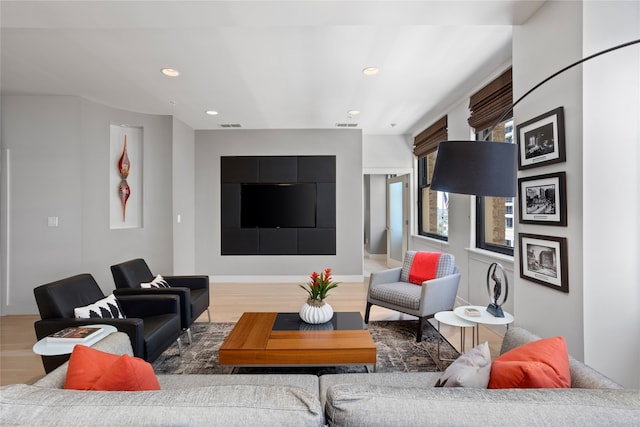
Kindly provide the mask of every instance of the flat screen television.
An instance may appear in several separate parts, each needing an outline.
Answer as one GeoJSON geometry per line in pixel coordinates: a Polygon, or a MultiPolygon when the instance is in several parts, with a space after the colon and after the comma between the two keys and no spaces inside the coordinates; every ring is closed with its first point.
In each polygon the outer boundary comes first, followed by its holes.
{"type": "Polygon", "coordinates": [[[241,228],[316,228],[316,195],[317,191],[315,183],[282,183],[278,184],[244,183],[241,187],[241,228]]]}

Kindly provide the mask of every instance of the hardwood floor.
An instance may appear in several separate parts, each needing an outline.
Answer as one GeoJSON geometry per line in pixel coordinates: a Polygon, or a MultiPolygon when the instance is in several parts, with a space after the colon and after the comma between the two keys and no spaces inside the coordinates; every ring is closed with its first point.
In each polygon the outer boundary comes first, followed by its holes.
{"type": "MultiPolygon", "coordinates": [[[[297,312],[304,300],[304,291],[295,283],[211,283],[211,302],[210,307],[212,322],[237,322],[243,312],[250,311],[264,311],[297,312]]],[[[32,346],[36,341],[33,323],[40,318],[36,315],[14,315],[0,317],[0,385],[20,383],[31,383],[45,374],[40,357],[32,352],[32,346]]],[[[367,281],[363,282],[341,283],[339,287],[332,290],[327,301],[332,305],[335,311],[359,311],[364,315],[367,281]]],[[[411,316],[374,306],[371,311],[370,321],[413,319],[411,316]]],[[[497,355],[503,337],[491,329],[480,327],[480,337],[482,341],[488,341],[493,355],[497,355]]],[[[460,351],[460,329],[443,325],[440,332],[460,351]]],[[[365,259],[365,272],[383,268],[368,265],[365,259]]],[[[469,330],[467,337],[466,349],[471,349],[471,334],[469,330]]],[[[207,322],[206,312],[197,321],[207,322]]],[[[432,324],[437,325],[435,321],[431,319],[432,324]]]]}

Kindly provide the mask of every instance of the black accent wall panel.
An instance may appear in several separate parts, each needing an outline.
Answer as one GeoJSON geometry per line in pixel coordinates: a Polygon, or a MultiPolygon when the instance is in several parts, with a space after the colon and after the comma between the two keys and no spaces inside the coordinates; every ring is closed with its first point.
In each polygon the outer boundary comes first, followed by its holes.
{"type": "Polygon", "coordinates": [[[336,255],[336,236],[335,229],[320,229],[298,229],[298,255],[336,255]]]}
{"type": "Polygon", "coordinates": [[[336,255],[336,156],[228,156],[221,158],[221,239],[222,255],[336,255]],[[316,185],[316,228],[241,228],[241,185],[253,183],[312,183],[316,185]]]}
{"type": "Polygon", "coordinates": [[[336,228],[336,187],[335,183],[321,183],[316,183],[317,191],[316,222],[316,228],[336,228]]]}
{"type": "Polygon", "coordinates": [[[234,183],[222,183],[221,197],[224,202],[221,205],[221,219],[223,229],[227,229],[240,228],[241,222],[240,200],[241,188],[240,184],[234,183]]]}
{"type": "Polygon", "coordinates": [[[232,228],[224,229],[223,227],[221,235],[222,238],[221,247],[223,255],[245,255],[251,253],[256,255],[259,251],[259,233],[257,229],[250,229],[232,228]]]}
{"type": "Polygon", "coordinates": [[[259,172],[258,181],[254,182],[265,183],[292,183],[299,182],[298,177],[298,173],[297,156],[266,156],[259,158],[259,172]]]}
{"type": "Polygon", "coordinates": [[[232,183],[255,182],[259,182],[258,180],[259,166],[258,157],[221,157],[221,175],[222,183],[232,183]]]}
{"type": "Polygon", "coordinates": [[[301,182],[336,182],[336,156],[300,156],[298,159],[298,180],[301,182]]]}
{"type": "Polygon", "coordinates": [[[298,250],[297,237],[298,233],[298,229],[287,228],[289,229],[260,229],[259,232],[260,239],[259,246],[259,252],[263,255],[298,255],[298,250]]]}

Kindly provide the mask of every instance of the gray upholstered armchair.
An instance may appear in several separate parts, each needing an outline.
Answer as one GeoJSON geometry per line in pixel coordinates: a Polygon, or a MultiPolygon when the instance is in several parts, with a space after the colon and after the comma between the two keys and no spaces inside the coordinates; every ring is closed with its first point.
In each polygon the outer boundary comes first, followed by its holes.
{"type": "MultiPolygon", "coordinates": [[[[372,273],[370,277],[364,321],[368,323],[372,304],[419,317],[416,341],[421,342],[424,319],[433,317],[436,312],[452,310],[454,306],[460,279],[454,256],[448,253],[422,253],[414,251],[407,251],[402,267],[372,273]],[[416,254],[422,254],[432,261],[424,261],[421,265],[432,263],[431,270],[427,275],[435,278],[427,280],[420,281],[420,272],[416,273],[420,268],[415,265],[416,254]],[[433,256],[439,254],[439,258],[433,256]]],[[[419,255],[417,259],[426,259],[419,255]]]]}

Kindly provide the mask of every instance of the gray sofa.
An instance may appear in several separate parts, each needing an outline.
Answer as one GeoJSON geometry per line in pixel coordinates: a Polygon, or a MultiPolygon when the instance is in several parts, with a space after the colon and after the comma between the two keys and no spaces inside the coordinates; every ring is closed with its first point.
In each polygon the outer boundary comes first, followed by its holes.
{"type": "MultiPolygon", "coordinates": [[[[158,375],[161,391],[133,392],[88,392],[62,389],[68,365],[63,365],[32,385],[19,384],[0,387],[0,425],[27,425],[104,426],[108,425],[253,426],[267,425],[284,426],[314,426],[329,425],[342,426],[481,425],[485,426],[534,425],[592,426],[597,425],[640,425],[640,390],[624,390],[617,384],[576,360],[571,359],[572,389],[485,390],[456,388],[433,388],[441,373],[385,373],[324,375],[319,377],[307,375],[158,375]]],[[[96,344],[96,348],[118,354],[132,354],[126,334],[115,333],[96,344]]],[[[502,352],[538,338],[522,328],[511,327],[505,337],[502,352]]]]}

